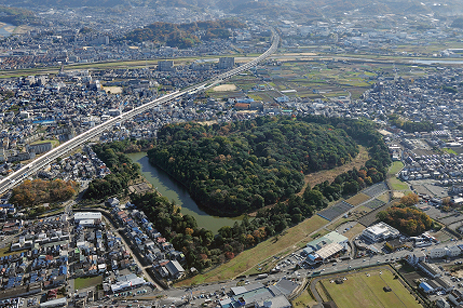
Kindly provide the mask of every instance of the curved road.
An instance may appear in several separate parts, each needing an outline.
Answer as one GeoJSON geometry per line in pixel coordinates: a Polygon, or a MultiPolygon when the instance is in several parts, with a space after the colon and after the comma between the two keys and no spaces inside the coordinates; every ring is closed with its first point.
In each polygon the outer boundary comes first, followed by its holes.
{"type": "Polygon", "coordinates": [[[231,70],[221,74],[209,80],[187,88],[181,91],[177,91],[166,95],[152,101],[127,112],[117,117],[110,119],[103,123],[71,139],[41,156],[8,176],[0,181],[0,195],[22,182],[29,175],[38,171],[54,160],[71,151],[82,144],[98,135],[119,122],[130,119],[143,112],[157,106],[169,103],[178,99],[185,95],[190,95],[200,91],[204,91],[219,84],[223,81],[251,68],[255,66],[268,57],[276,51],[280,40],[278,33],[272,27],[272,45],[268,50],[258,57],[249,62],[231,70]]]}

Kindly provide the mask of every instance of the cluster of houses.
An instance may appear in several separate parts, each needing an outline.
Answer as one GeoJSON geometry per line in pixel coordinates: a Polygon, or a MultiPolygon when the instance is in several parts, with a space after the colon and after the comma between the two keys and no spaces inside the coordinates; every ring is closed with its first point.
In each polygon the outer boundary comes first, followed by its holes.
{"type": "Polygon", "coordinates": [[[73,239],[73,246],[75,247],[71,252],[71,257],[74,262],[72,268],[72,277],[82,277],[95,276],[105,274],[110,270],[114,271],[134,266],[135,264],[133,258],[123,243],[121,238],[117,236],[110,230],[105,230],[105,225],[102,221],[102,214],[99,212],[79,212],[74,215],[75,225],[73,239]]]}
{"type": "Polygon", "coordinates": [[[96,177],[103,178],[111,172],[104,162],[98,158],[95,152],[88,146],[83,147],[83,153],[78,152],[56,163],[51,163],[50,168],[38,172],[38,177],[49,179],[61,178],[65,180],[70,180],[81,181],[81,179],[85,179],[89,180],[96,177]]]}
{"type": "MultiPolygon", "coordinates": [[[[124,228],[127,235],[144,257],[148,263],[152,264],[154,270],[158,272],[161,277],[168,279],[178,279],[182,277],[185,271],[180,262],[185,262],[185,257],[183,253],[175,250],[172,244],[167,241],[158,230],[156,230],[144,212],[136,209],[126,210],[121,210],[117,200],[111,199],[109,203],[112,208],[112,213],[124,228]]],[[[130,204],[125,208],[132,208],[130,204]]]]}
{"type": "Polygon", "coordinates": [[[425,155],[413,157],[409,155],[405,160],[406,165],[400,173],[400,177],[405,180],[417,180],[430,178],[438,180],[436,183],[443,186],[448,186],[454,184],[462,184],[463,166],[463,155],[447,154],[440,155],[434,154],[432,155],[425,155]]]}
{"type": "Polygon", "coordinates": [[[421,250],[420,252],[406,256],[405,259],[409,264],[415,267],[420,270],[424,273],[429,277],[429,279],[420,283],[419,286],[420,289],[427,294],[431,294],[442,291],[447,293],[455,289],[455,287],[451,280],[446,277],[444,277],[442,271],[436,266],[432,264],[425,262],[426,256],[421,250]]]}
{"type": "Polygon", "coordinates": [[[13,253],[0,258],[0,278],[1,284],[0,295],[0,299],[13,297],[11,295],[22,296],[26,296],[39,293],[43,290],[47,290],[59,288],[65,284],[68,277],[69,257],[68,252],[70,235],[68,230],[69,224],[67,220],[67,215],[59,215],[27,223],[22,226],[22,232],[18,238],[18,241],[12,243],[10,249],[13,253]]]}

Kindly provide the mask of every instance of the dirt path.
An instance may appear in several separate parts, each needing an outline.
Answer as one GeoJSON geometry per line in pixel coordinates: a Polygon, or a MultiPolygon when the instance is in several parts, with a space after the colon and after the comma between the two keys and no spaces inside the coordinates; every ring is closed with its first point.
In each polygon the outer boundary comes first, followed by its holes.
{"type": "Polygon", "coordinates": [[[325,170],[314,173],[309,174],[305,176],[304,180],[305,182],[304,186],[298,194],[298,195],[302,195],[307,186],[309,185],[312,187],[325,181],[332,182],[339,175],[343,173],[353,169],[353,167],[360,169],[365,163],[369,158],[368,152],[366,148],[359,145],[359,154],[354,158],[352,162],[349,162],[343,165],[330,170],[325,170]]]}

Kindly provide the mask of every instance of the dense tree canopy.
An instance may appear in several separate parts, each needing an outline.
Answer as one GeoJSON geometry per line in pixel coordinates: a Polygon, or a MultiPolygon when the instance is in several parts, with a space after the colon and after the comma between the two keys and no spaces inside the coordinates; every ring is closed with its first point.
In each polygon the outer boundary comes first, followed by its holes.
{"type": "Polygon", "coordinates": [[[46,203],[61,202],[70,199],[78,190],[78,184],[73,181],[66,182],[60,179],[50,180],[35,179],[34,181],[26,180],[20,185],[13,189],[13,194],[10,200],[10,202],[17,205],[26,207],[46,203]]]}
{"type": "MultiPolygon", "coordinates": [[[[400,119],[398,115],[394,114],[390,116],[389,115],[389,119],[392,124],[401,129],[407,132],[413,133],[416,132],[428,132],[434,130],[435,128],[434,124],[428,121],[422,121],[418,122],[406,121],[400,119]]],[[[454,89],[450,87],[450,88],[453,92],[454,89]]]]}
{"type": "Polygon", "coordinates": [[[409,194],[401,199],[399,203],[384,211],[378,212],[377,218],[396,228],[400,231],[409,235],[417,235],[433,227],[433,221],[427,214],[414,206],[418,201],[418,196],[415,194],[409,194]]]}
{"type": "MultiPolygon", "coordinates": [[[[176,249],[185,253],[188,266],[193,266],[200,271],[214,265],[222,263],[234,257],[246,248],[251,247],[286,229],[310,217],[318,210],[325,208],[330,200],[337,200],[344,194],[348,194],[383,179],[387,168],[391,163],[388,152],[373,122],[363,120],[331,119],[320,117],[309,117],[293,121],[285,119],[267,118],[208,127],[190,123],[165,127],[159,134],[159,144],[150,152],[151,162],[155,164],[154,155],[158,149],[160,155],[171,149],[177,156],[165,156],[167,169],[186,183],[190,163],[192,168],[199,170],[199,175],[209,178],[215,172],[221,174],[216,168],[232,173],[228,178],[238,177],[241,195],[248,189],[253,189],[253,182],[245,182],[246,178],[251,176],[249,166],[259,166],[259,173],[267,174],[268,165],[259,163],[271,159],[272,173],[283,167],[289,170],[295,170],[299,176],[301,170],[314,171],[307,159],[293,160],[293,149],[297,157],[306,158],[301,152],[310,150],[294,143],[294,149],[289,146],[287,140],[304,139],[302,133],[297,130],[307,129],[309,134],[316,130],[318,134],[331,133],[338,137],[344,136],[346,146],[351,143],[350,136],[368,148],[371,159],[359,170],[354,169],[337,177],[333,183],[326,182],[312,188],[308,187],[301,196],[291,193],[285,202],[273,191],[268,191],[264,194],[252,193],[248,201],[251,207],[259,208],[255,218],[249,221],[247,217],[231,226],[222,227],[215,236],[211,231],[198,227],[194,218],[188,215],[182,215],[179,208],[157,193],[148,193],[144,195],[131,195],[132,202],[140,209],[144,210],[157,229],[163,230],[163,235],[174,245],[176,249]],[[255,141],[259,135],[264,135],[270,131],[268,140],[255,141]],[[260,208],[269,202],[267,198],[276,203],[272,206],[260,208]],[[255,153],[267,151],[264,158],[258,157],[255,153]],[[321,124],[319,125],[299,125],[303,122],[321,124]],[[231,172],[224,163],[232,164],[231,172]],[[237,168],[241,172],[233,173],[233,168],[237,168]]],[[[125,141],[113,143],[110,147],[118,153],[129,147],[131,143],[125,141]]],[[[279,180],[274,178],[267,179],[263,178],[262,181],[275,182],[279,180]]],[[[216,178],[215,182],[227,183],[228,179],[224,177],[225,181],[216,178]]],[[[103,157],[109,162],[113,155],[103,157]]],[[[413,202],[413,198],[408,198],[404,203],[413,202]]],[[[322,149],[326,143],[320,143],[322,149]]],[[[213,180],[208,184],[215,185],[213,180]]],[[[254,174],[258,179],[260,174],[254,174]]]]}
{"type": "Polygon", "coordinates": [[[321,125],[283,118],[273,118],[267,117],[249,121],[230,123],[220,125],[206,126],[192,123],[172,124],[165,126],[158,134],[158,145],[147,153],[151,163],[158,165],[188,187],[191,195],[197,202],[210,209],[222,214],[237,215],[258,209],[265,205],[272,204],[280,200],[286,200],[290,195],[300,191],[303,185],[303,175],[312,172],[335,167],[350,161],[358,152],[356,144],[343,130],[326,125],[321,125]]]}
{"type": "Polygon", "coordinates": [[[99,158],[104,161],[107,166],[111,171],[112,173],[101,179],[96,179],[90,183],[85,196],[92,199],[100,199],[108,197],[112,195],[119,194],[127,188],[129,181],[138,178],[140,167],[138,164],[134,163],[125,155],[122,153],[127,146],[127,142],[116,142],[109,144],[95,145],[93,149],[99,158]]]}
{"type": "Polygon", "coordinates": [[[126,34],[124,38],[135,42],[152,41],[160,43],[164,43],[172,47],[185,48],[189,48],[202,40],[223,39],[228,39],[231,34],[229,30],[231,28],[243,28],[245,24],[229,19],[222,20],[197,22],[185,24],[177,24],[161,22],[157,22],[140,29],[136,29],[126,34]]]}

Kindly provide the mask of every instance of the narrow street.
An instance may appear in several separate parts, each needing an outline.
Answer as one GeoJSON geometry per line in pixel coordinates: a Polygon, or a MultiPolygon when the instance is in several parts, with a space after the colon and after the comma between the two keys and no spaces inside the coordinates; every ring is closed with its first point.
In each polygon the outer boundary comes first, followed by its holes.
{"type": "Polygon", "coordinates": [[[111,227],[115,234],[119,237],[120,237],[123,243],[129,252],[133,257],[135,262],[140,269],[141,269],[145,278],[155,286],[159,290],[163,290],[163,288],[156,283],[151,277],[146,270],[150,266],[142,266],[141,262],[140,261],[132,250],[130,245],[126,242],[124,238],[120,233],[120,229],[119,229],[115,226],[113,221],[108,217],[107,216],[108,214],[101,211],[104,215],[106,219],[111,225],[111,227]]]}

